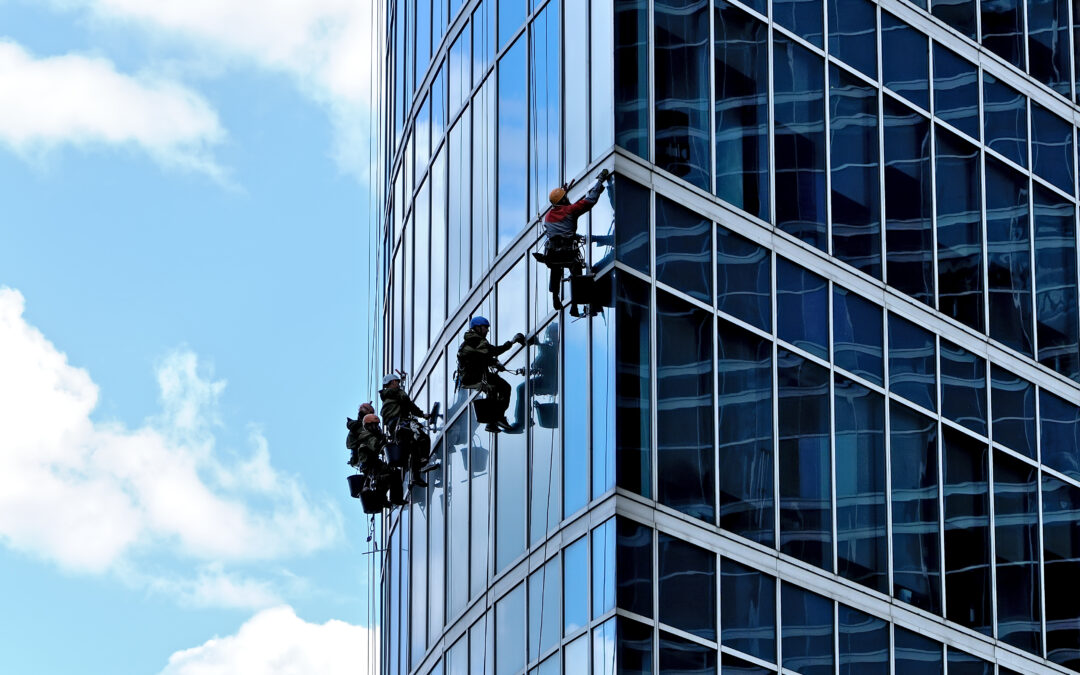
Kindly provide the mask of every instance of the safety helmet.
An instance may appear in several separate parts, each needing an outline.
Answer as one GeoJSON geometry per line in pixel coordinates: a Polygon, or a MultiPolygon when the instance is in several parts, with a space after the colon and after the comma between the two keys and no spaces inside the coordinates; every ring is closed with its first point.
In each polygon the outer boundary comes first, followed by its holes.
{"type": "Polygon", "coordinates": [[[563,200],[567,193],[566,189],[562,187],[558,187],[549,192],[549,200],[552,205],[556,205],[563,200]]]}
{"type": "Polygon", "coordinates": [[[365,426],[372,423],[379,424],[380,420],[378,416],[373,413],[368,413],[370,414],[365,415],[363,419],[363,423],[365,426]]]}
{"type": "Polygon", "coordinates": [[[370,402],[366,403],[362,403],[359,407],[358,414],[362,420],[366,415],[374,413],[374,409],[371,403],[370,402]]]}
{"type": "Polygon", "coordinates": [[[470,324],[470,328],[475,328],[481,326],[490,326],[490,323],[488,319],[482,316],[476,316],[471,319],[470,324]]]}
{"type": "Polygon", "coordinates": [[[391,373],[384,376],[382,380],[382,384],[385,388],[390,382],[402,379],[399,375],[391,373]]]}

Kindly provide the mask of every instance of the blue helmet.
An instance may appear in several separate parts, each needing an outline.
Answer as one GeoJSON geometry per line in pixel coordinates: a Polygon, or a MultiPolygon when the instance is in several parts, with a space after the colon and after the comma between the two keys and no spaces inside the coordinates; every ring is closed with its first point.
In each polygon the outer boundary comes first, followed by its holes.
{"type": "Polygon", "coordinates": [[[471,319],[470,324],[470,328],[475,328],[481,326],[490,326],[490,323],[488,319],[482,316],[476,316],[471,319]]]}

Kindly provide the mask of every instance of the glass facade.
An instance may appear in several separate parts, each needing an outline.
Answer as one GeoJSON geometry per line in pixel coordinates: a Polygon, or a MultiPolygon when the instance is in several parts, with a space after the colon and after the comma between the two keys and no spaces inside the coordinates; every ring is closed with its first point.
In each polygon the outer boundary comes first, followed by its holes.
{"type": "Polygon", "coordinates": [[[390,675],[632,673],[983,674],[1080,672],[1080,459],[1080,264],[1077,237],[1079,0],[387,0],[382,244],[384,369],[403,368],[422,407],[440,401],[445,416],[432,440],[440,465],[404,507],[385,513],[381,529],[381,674],[390,675]],[[554,310],[539,251],[548,190],[566,181],[575,200],[603,167],[617,175],[579,225],[595,287],[590,318],[554,310]],[[511,431],[490,434],[474,417],[471,391],[454,388],[455,353],[471,315],[491,318],[494,343],[524,332],[529,343],[507,352],[511,431]]]}

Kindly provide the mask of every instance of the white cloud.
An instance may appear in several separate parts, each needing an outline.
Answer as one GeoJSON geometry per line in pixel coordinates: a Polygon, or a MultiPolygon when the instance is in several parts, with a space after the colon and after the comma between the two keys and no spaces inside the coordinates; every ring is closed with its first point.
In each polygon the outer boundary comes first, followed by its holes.
{"type": "MultiPolygon", "coordinates": [[[[213,563],[263,560],[310,552],[334,542],[341,533],[341,514],[330,505],[311,502],[296,479],[273,468],[265,440],[255,432],[251,454],[229,461],[216,446],[214,431],[219,424],[213,411],[226,383],[214,379],[190,352],[177,352],[164,360],[158,370],[163,412],[137,429],[114,423],[97,423],[90,418],[98,400],[98,389],[86,371],[68,364],[66,356],[23,318],[24,299],[18,291],[0,287],[0,482],[0,541],[12,548],[55,561],[65,569],[84,572],[123,572],[142,556],[166,551],[176,558],[213,563]]],[[[192,582],[176,582],[179,594],[194,599],[210,597],[213,587],[242,606],[263,606],[274,599],[267,589],[225,574],[220,567],[209,567],[192,582]]]]}
{"type": "Polygon", "coordinates": [[[137,573],[132,581],[154,593],[159,593],[176,599],[182,606],[197,608],[263,609],[281,603],[281,599],[270,581],[250,578],[227,572],[219,562],[201,567],[193,578],[161,577],[143,577],[137,573]]]}
{"type": "Polygon", "coordinates": [[[377,633],[335,619],[319,625],[298,618],[291,607],[283,606],[261,611],[244,624],[235,635],[212,639],[200,646],[174,653],[160,675],[350,675],[368,668],[369,659],[376,657],[371,652],[371,644],[377,645],[377,633]]]}
{"type": "Polygon", "coordinates": [[[120,73],[111,62],[104,58],[72,54],[38,59],[13,42],[0,39],[0,142],[24,157],[40,154],[64,145],[89,146],[100,144],[138,147],[162,165],[203,172],[219,180],[224,178],[222,169],[214,162],[211,149],[224,140],[225,133],[213,108],[197,93],[169,79],[152,75],[133,76],[120,73]]]}

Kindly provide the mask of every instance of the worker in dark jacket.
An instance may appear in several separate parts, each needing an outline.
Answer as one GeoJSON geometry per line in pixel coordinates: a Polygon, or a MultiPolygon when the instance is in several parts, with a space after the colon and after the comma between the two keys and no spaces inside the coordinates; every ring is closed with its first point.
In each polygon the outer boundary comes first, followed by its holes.
{"type": "Polygon", "coordinates": [[[512,429],[511,425],[504,415],[509,405],[511,386],[495,372],[504,369],[497,357],[511,349],[514,343],[525,345],[525,336],[518,332],[513,339],[499,346],[493,345],[486,339],[490,329],[490,323],[485,317],[477,316],[470,321],[470,327],[463,337],[463,341],[458,351],[458,373],[461,387],[481,389],[492,402],[492,420],[487,421],[486,430],[492,432],[512,429]]]}
{"type": "Polygon", "coordinates": [[[383,389],[378,392],[382,402],[381,414],[389,434],[396,440],[408,457],[411,474],[411,487],[427,487],[427,483],[423,478],[423,468],[430,458],[430,437],[416,425],[408,424],[411,419],[426,419],[426,414],[414,403],[402,387],[403,373],[399,371],[383,376],[383,389]]]}
{"type": "MultiPolygon", "coordinates": [[[[382,450],[388,441],[379,426],[379,418],[373,413],[369,413],[359,420],[347,419],[348,435],[345,444],[352,453],[349,464],[357,468],[373,482],[384,497],[389,492],[388,504],[402,505],[408,503],[403,498],[403,486],[399,473],[381,459],[382,450]]],[[[371,404],[365,404],[369,409],[371,404]]],[[[365,406],[361,406],[362,413],[365,406]]]]}

